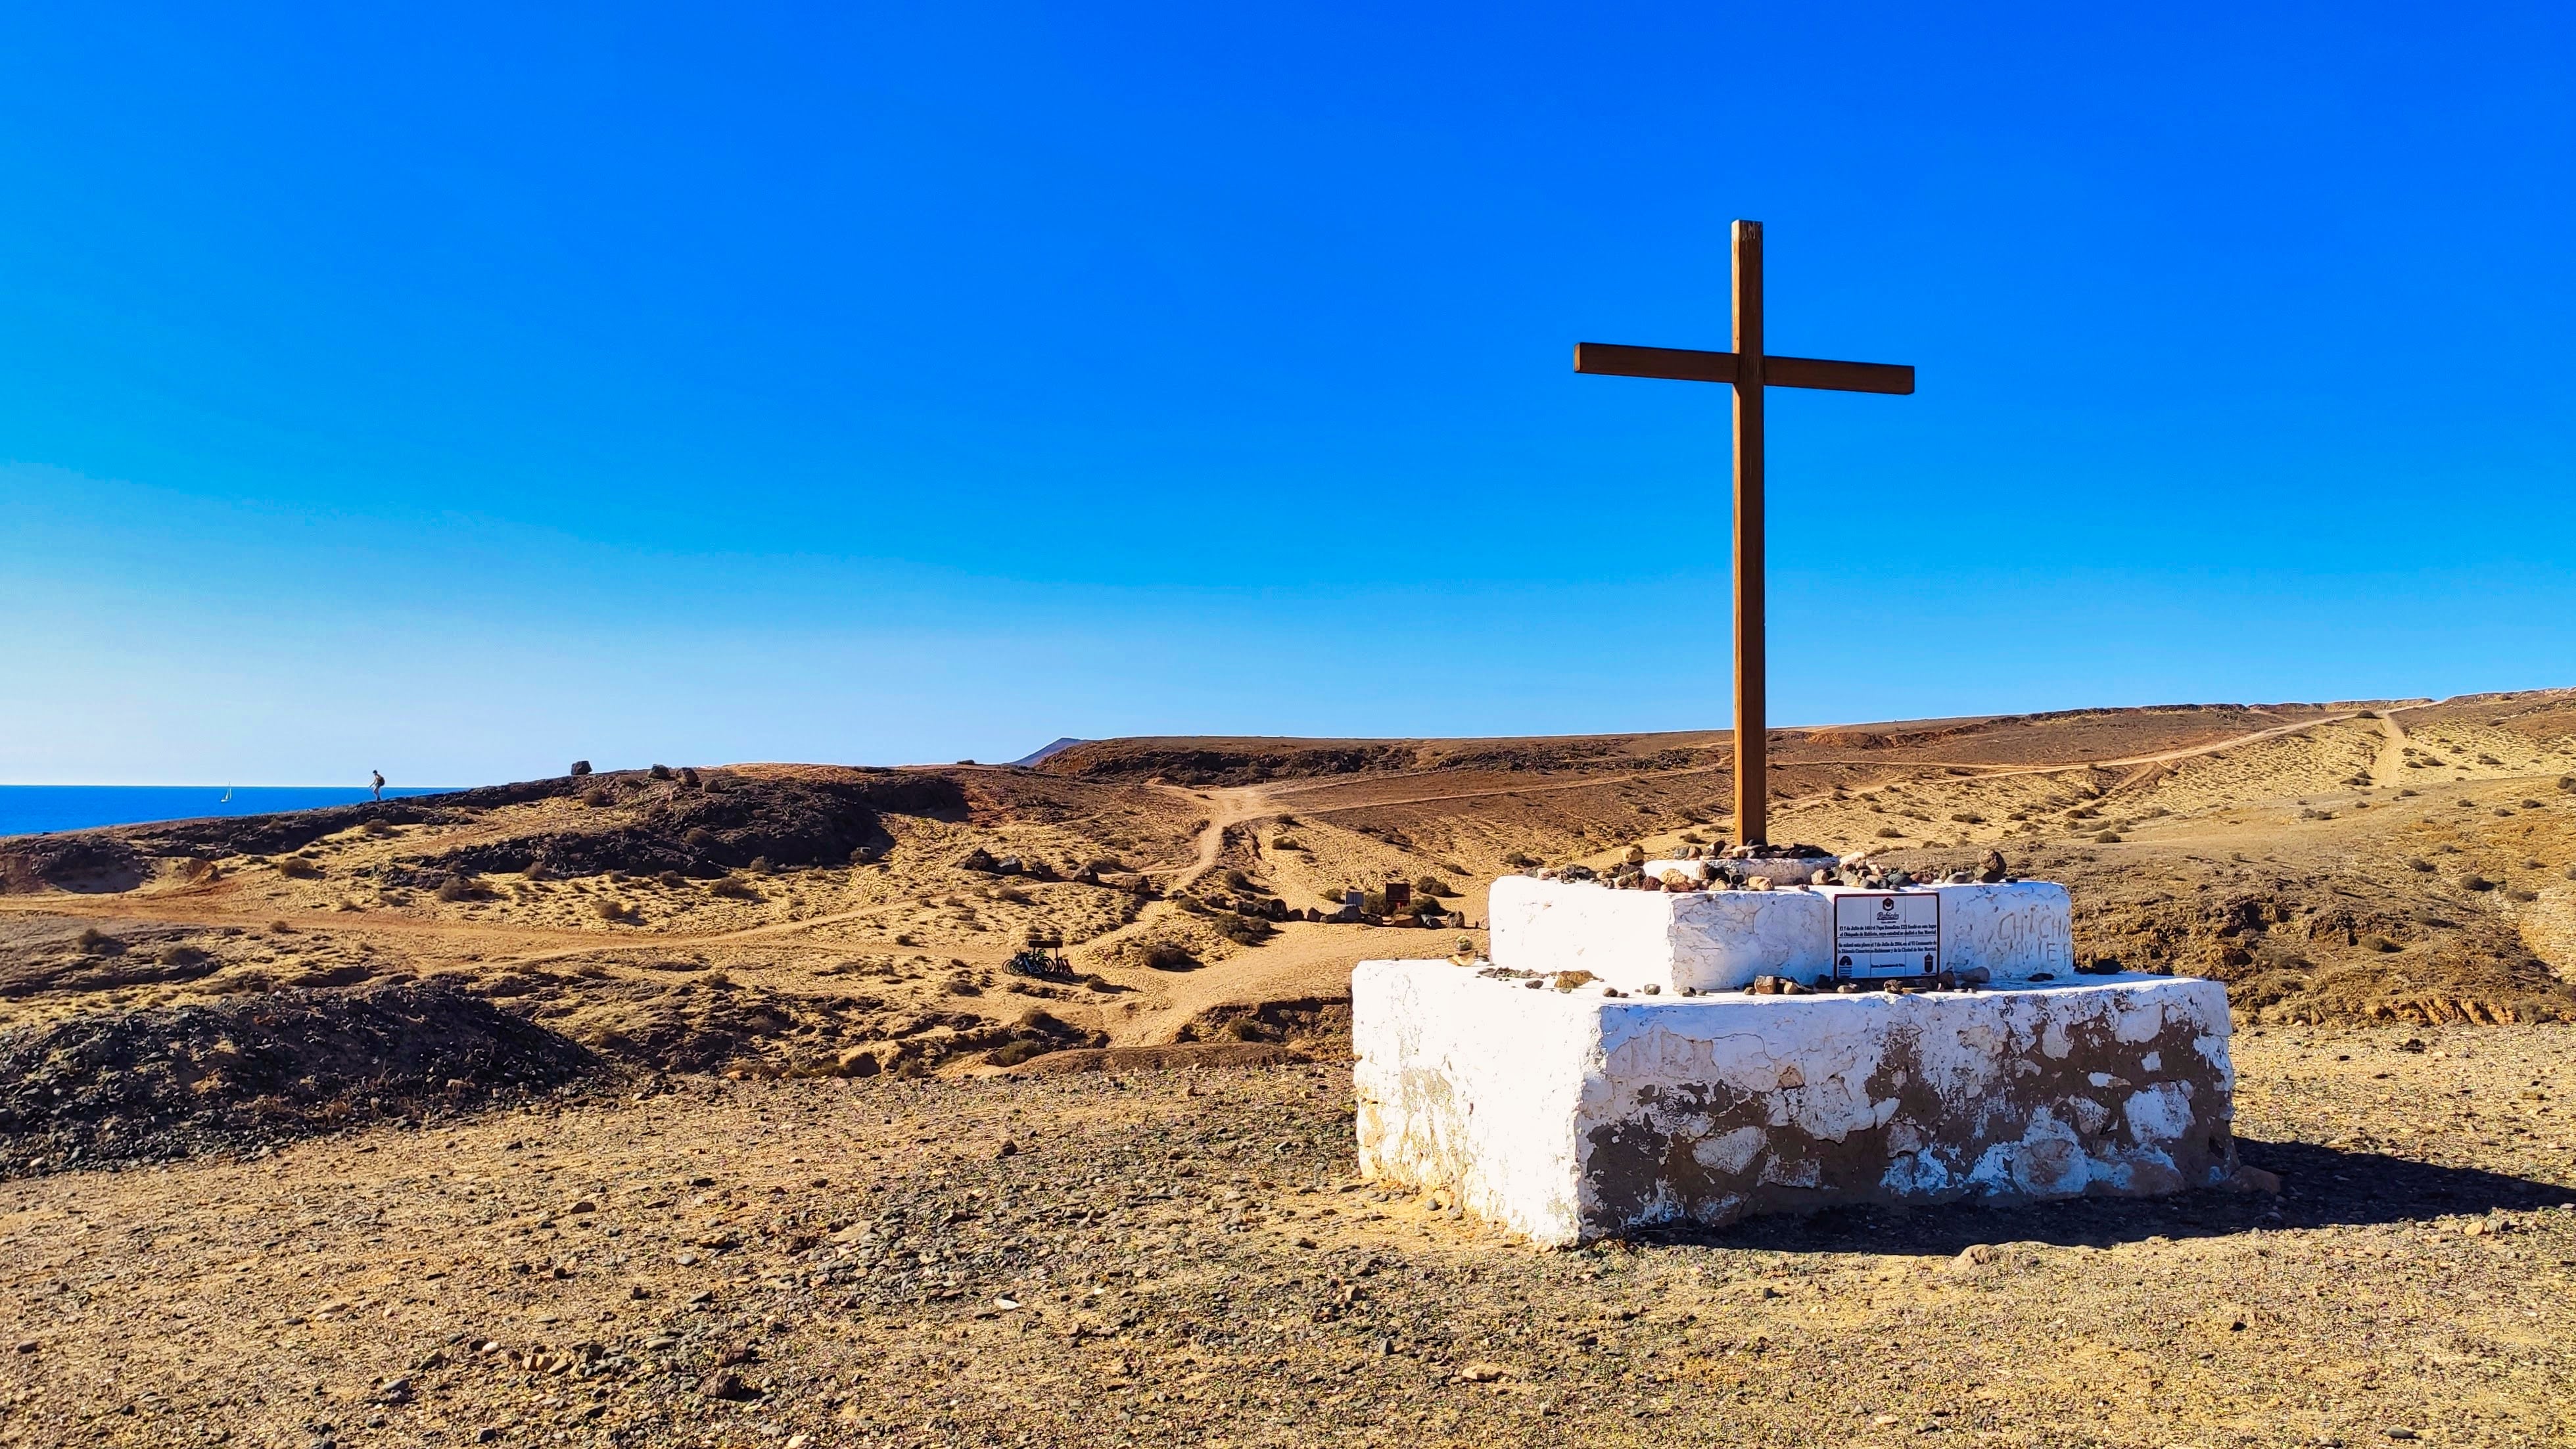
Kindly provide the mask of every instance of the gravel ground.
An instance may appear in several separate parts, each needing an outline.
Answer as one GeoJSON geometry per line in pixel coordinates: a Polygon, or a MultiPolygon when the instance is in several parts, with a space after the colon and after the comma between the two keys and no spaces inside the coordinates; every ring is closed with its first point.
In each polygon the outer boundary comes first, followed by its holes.
{"type": "Polygon", "coordinates": [[[572,1098],[427,1129],[384,1125],[233,1159],[61,1174],[0,1185],[0,1266],[15,1312],[0,1349],[0,1441],[12,1444],[519,1445],[1570,1443],[2185,1445],[2557,1444],[2576,1438],[2576,1135],[2565,1103],[2576,1028],[2532,1026],[2241,1035],[2239,1128],[2247,1160],[2283,1174],[2285,1194],[1760,1221],[1720,1235],[1537,1253],[1469,1220],[1353,1182],[1348,1071],[1311,1065],[944,1081],[711,1081],[622,1102],[572,1098]]]}

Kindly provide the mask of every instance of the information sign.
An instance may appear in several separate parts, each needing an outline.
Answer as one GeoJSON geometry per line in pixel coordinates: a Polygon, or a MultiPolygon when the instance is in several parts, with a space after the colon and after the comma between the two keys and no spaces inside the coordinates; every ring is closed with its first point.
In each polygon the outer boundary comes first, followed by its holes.
{"type": "Polygon", "coordinates": [[[1930,891],[1840,892],[1834,896],[1835,976],[1853,978],[1935,975],[1940,957],[1939,894],[1930,891]]]}

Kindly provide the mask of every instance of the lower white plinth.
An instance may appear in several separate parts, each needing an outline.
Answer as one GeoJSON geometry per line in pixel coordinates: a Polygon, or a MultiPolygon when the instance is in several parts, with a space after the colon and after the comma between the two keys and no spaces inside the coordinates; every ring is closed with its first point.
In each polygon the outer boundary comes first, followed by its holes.
{"type": "Polygon", "coordinates": [[[1369,1178],[1454,1193],[1465,1208],[1553,1246],[1662,1224],[1720,1225],[1749,1214],[1860,1204],[2008,1203],[2085,1195],[2147,1196],[2220,1183],[2235,1170],[2226,997],[2215,981],[2134,975],[1962,993],[1609,998],[1597,985],[1563,993],[1441,962],[1379,960],[1355,969],[1353,1006],[1360,1169],[1369,1178]]]}

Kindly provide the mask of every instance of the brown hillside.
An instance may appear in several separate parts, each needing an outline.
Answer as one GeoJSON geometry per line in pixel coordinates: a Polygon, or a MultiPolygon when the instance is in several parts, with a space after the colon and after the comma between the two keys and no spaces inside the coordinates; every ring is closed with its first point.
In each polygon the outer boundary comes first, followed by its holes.
{"type": "MultiPolygon", "coordinates": [[[[0,1025],[45,1025],[92,1013],[221,1004],[275,989],[349,990],[420,981],[473,991],[566,1033],[605,1058],[650,1068],[822,1073],[980,1072],[1062,1050],[1222,1036],[1279,1040],[1331,1027],[1260,1014],[1263,1003],[1333,1000],[1363,956],[1447,953],[1459,932],[1305,919],[1396,880],[1478,927],[1491,878],[1527,866],[1723,842],[1733,779],[1725,731],[1520,739],[1128,739],[1077,744],[1032,769],[964,766],[893,771],[777,764],[559,779],[282,816],[162,824],[0,841],[0,1025]],[[1013,975],[1007,963],[1034,942],[1069,959],[1068,976],[1013,975]]],[[[2306,1020],[2504,1020],[2576,1015],[2564,977],[2576,948],[2576,880],[2576,691],[2550,691],[2441,702],[2166,706],[1780,730],[1772,785],[1778,836],[1948,868],[1997,848],[2022,868],[2066,878],[2080,903],[2079,947],[2123,962],[2227,978],[2249,1017],[2306,1020]]]]}

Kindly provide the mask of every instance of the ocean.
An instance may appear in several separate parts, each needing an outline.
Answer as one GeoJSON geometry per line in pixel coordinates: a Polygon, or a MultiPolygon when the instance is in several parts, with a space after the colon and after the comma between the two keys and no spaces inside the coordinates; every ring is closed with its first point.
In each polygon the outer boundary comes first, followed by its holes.
{"type": "MultiPolygon", "coordinates": [[[[6,836],[168,820],[263,814],[351,803],[371,798],[365,787],[0,785],[0,836],[6,836]]],[[[458,787],[386,788],[386,798],[442,793],[458,787]]]]}

